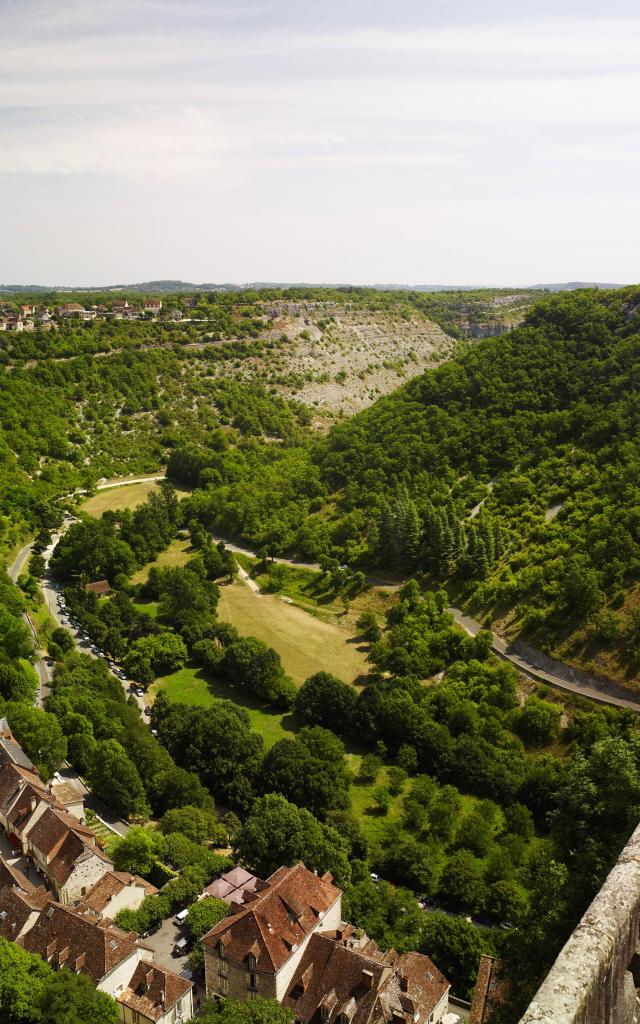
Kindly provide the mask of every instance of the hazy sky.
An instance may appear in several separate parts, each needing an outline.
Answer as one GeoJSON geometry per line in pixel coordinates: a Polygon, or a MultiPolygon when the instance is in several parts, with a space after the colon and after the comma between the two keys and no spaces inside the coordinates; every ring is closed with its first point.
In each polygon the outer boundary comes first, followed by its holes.
{"type": "Polygon", "coordinates": [[[251,280],[434,283],[528,283],[574,279],[625,282],[640,280],[640,10],[635,0],[385,0],[0,0],[0,282],[8,283],[96,284],[167,278],[222,282],[251,280]]]}

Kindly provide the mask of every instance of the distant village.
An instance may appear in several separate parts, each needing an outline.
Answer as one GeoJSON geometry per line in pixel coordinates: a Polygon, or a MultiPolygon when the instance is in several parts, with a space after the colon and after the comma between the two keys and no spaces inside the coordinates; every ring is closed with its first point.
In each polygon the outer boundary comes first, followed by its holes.
{"type": "MultiPolygon", "coordinates": [[[[59,322],[69,320],[87,321],[100,320],[124,320],[155,319],[161,315],[163,304],[160,299],[146,299],[141,304],[131,303],[125,299],[116,299],[108,307],[102,304],[86,308],[78,302],[68,302],[52,308],[30,304],[20,304],[18,308],[0,305],[0,331],[32,331],[36,329],[51,329],[56,327],[59,322]]],[[[180,309],[172,308],[162,318],[171,321],[180,321],[183,317],[183,313],[180,309]]],[[[187,306],[192,305],[194,300],[189,297],[185,297],[180,300],[187,306]]]]}

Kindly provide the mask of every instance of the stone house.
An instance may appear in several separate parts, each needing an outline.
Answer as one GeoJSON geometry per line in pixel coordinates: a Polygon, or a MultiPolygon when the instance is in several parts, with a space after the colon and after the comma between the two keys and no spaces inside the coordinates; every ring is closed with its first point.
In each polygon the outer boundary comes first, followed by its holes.
{"type": "Polygon", "coordinates": [[[319,877],[300,864],[292,868],[281,868],[268,879],[262,892],[245,892],[243,904],[231,904],[230,914],[204,937],[206,996],[231,996],[242,1000],[262,996],[276,999],[294,1012],[296,1024],[438,1024],[447,1013],[450,984],[427,956],[415,953],[380,952],[375,942],[341,921],[341,891],[333,885],[331,875],[319,877]]]}
{"type": "Polygon", "coordinates": [[[110,869],[86,895],[78,906],[78,910],[99,919],[113,919],[119,911],[126,908],[134,910],[138,908],[146,896],[158,893],[158,889],[140,877],[126,872],[118,872],[110,869]]]}
{"type": "Polygon", "coordinates": [[[9,941],[17,941],[34,925],[37,918],[48,901],[48,895],[44,889],[36,889],[28,883],[27,889],[14,885],[4,885],[0,890],[0,937],[9,941]]]}
{"type": "Polygon", "coordinates": [[[140,960],[150,960],[154,954],[137,943],[137,936],[106,925],[88,920],[72,908],[64,907],[49,899],[33,925],[19,943],[28,951],[38,955],[55,969],[65,966],[75,972],[86,973],[98,989],[116,997],[124,991],[140,960]]]}
{"type": "Polygon", "coordinates": [[[257,995],[282,1001],[308,942],[313,934],[322,929],[334,929],[339,926],[341,917],[341,891],[331,884],[331,876],[317,877],[301,863],[292,868],[282,867],[268,879],[266,888],[248,901],[246,893],[243,906],[232,904],[230,917],[222,920],[202,941],[205,957],[205,975],[207,995],[231,996],[240,999],[253,998],[257,995]]]}
{"type": "Polygon", "coordinates": [[[47,879],[57,899],[63,904],[67,905],[75,903],[82,899],[112,867],[112,862],[97,845],[93,832],[63,810],[48,807],[35,823],[25,829],[25,851],[33,860],[36,867],[47,879]]]}

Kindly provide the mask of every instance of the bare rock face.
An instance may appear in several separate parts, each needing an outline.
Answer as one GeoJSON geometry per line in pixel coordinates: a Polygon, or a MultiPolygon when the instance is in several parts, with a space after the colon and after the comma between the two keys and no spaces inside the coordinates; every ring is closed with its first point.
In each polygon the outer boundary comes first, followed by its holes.
{"type": "Polygon", "coordinates": [[[520,1024],[638,1024],[640,1020],[640,1005],[637,995],[640,982],[640,826],[632,836],[602,888],[570,937],[522,1019],[520,1024]]]}

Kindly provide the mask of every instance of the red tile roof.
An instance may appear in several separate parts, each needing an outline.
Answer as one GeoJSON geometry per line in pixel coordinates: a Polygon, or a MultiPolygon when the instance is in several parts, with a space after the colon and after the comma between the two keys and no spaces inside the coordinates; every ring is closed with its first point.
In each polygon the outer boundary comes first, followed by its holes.
{"type": "Polygon", "coordinates": [[[469,1024],[483,1024],[490,1019],[493,1011],[500,1007],[506,996],[506,984],[501,975],[501,961],[487,954],[481,954],[475,988],[469,1016],[469,1024]]]}
{"type": "Polygon", "coordinates": [[[66,966],[73,971],[80,970],[89,975],[95,984],[121,963],[136,953],[136,942],[132,935],[85,918],[76,911],[49,901],[33,926],[19,942],[28,951],[39,955],[55,967],[66,966]]]}
{"type": "Polygon", "coordinates": [[[13,942],[18,936],[27,923],[31,914],[42,909],[48,901],[49,897],[44,889],[33,890],[29,892],[15,886],[5,886],[0,889],[0,937],[13,942]]]}
{"type": "Polygon", "coordinates": [[[242,962],[251,953],[255,958],[258,971],[276,972],[287,961],[298,946],[317,926],[324,915],[340,897],[340,891],[329,882],[317,877],[301,863],[292,868],[282,867],[267,880],[267,888],[237,913],[224,919],[203,938],[203,944],[213,950],[223,942],[226,956],[233,961],[242,962]]]}
{"type": "MultiPolygon", "coordinates": [[[[449,983],[426,956],[410,952],[399,957],[392,951],[382,954],[374,942],[365,938],[362,944],[345,942],[331,934],[316,933],[311,937],[282,1003],[294,1012],[296,1019],[306,1024],[322,1018],[332,1024],[341,1017],[354,1024],[410,1024],[415,1020],[424,1024],[448,991],[449,983]]],[[[346,934],[353,934],[353,929],[349,925],[346,934]]]]}
{"type": "Polygon", "coordinates": [[[138,876],[124,872],[109,871],[100,879],[83,900],[79,909],[92,911],[99,914],[107,908],[113,897],[118,895],[128,886],[134,884],[143,889],[146,896],[157,893],[158,889],[145,880],[138,876]]]}
{"type": "Polygon", "coordinates": [[[36,887],[31,882],[16,866],[10,864],[0,856],[0,888],[6,885],[13,887],[16,886],[27,892],[35,891],[36,887]]]}
{"type": "Polygon", "coordinates": [[[118,998],[120,1002],[152,1020],[157,1020],[168,1011],[193,987],[191,982],[166,969],[141,961],[136,968],[127,988],[118,998]]]}

